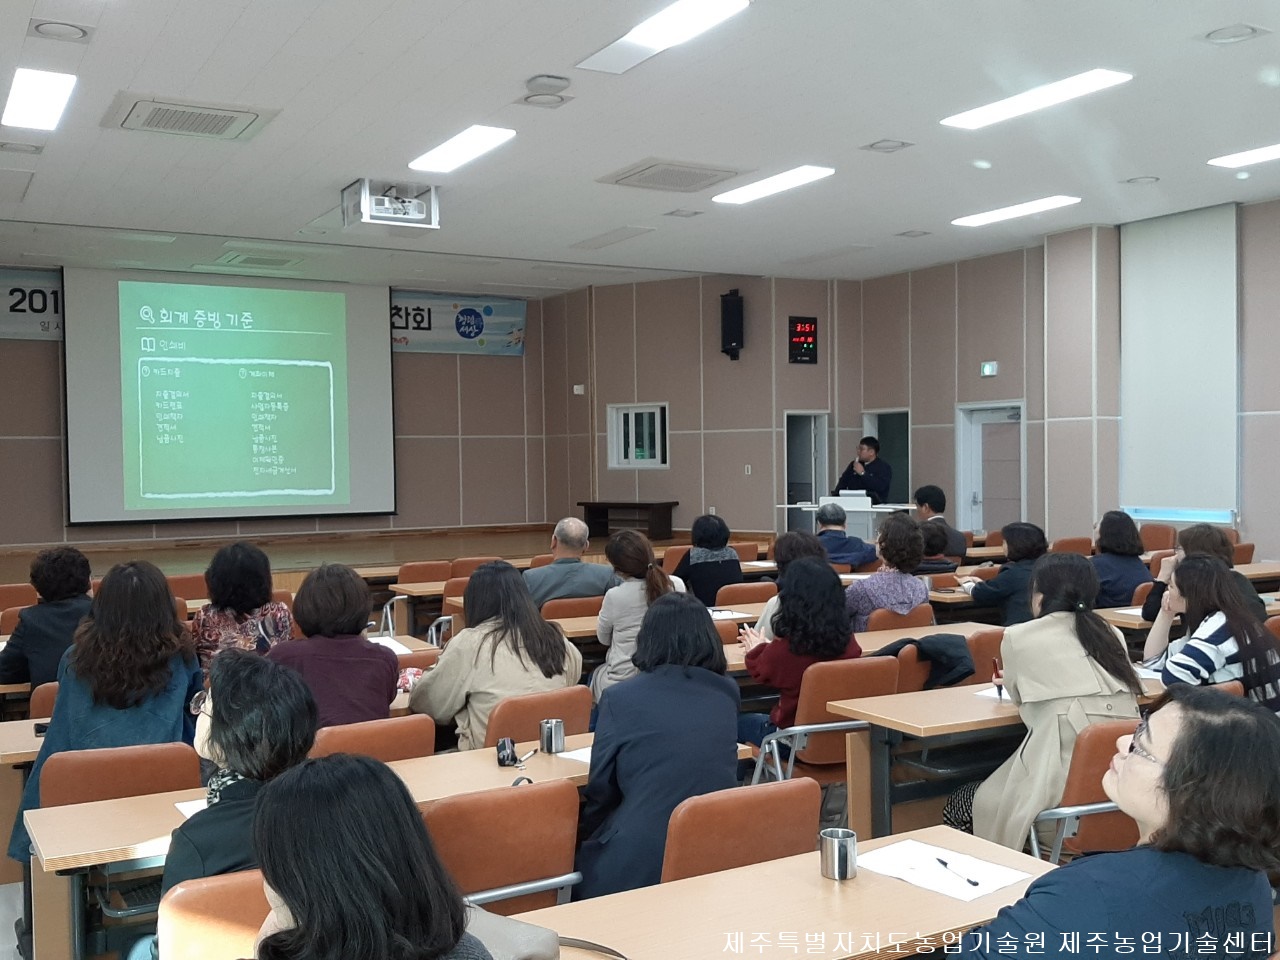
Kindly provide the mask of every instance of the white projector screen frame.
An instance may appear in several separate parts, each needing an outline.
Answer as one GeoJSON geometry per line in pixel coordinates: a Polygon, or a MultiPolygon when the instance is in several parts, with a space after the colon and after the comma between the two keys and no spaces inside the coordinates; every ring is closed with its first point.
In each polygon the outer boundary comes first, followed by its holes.
{"type": "MultiPolygon", "coordinates": [[[[70,524],[394,513],[395,486],[388,287],[233,276],[181,274],[144,271],[104,271],[66,267],[63,272],[66,436],[67,440],[68,514],[70,524]],[[318,502],[167,508],[161,505],[126,510],[124,438],[119,306],[121,282],[187,285],[340,294],[345,297],[346,325],[345,353],[348,437],[349,503],[318,502]]],[[[198,471],[203,457],[217,457],[217,450],[189,450],[191,469],[198,471]]]]}

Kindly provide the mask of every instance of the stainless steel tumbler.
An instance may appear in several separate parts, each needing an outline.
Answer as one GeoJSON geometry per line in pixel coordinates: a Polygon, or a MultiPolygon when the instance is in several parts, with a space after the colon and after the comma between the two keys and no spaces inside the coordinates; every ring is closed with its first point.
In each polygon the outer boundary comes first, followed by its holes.
{"type": "Polygon", "coordinates": [[[540,749],[543,754],[558,753],[565,751],[565,737],[563,719],[543,719],[540,724],[540,749]]]}
{"type": "Polygon", "coordinates": [[[857,840],[855,831],[839,828],[828,828],[820,831],[819,836],[821,871],[823,877],[835,880],[844,880],[857,877],[857,840]]]}

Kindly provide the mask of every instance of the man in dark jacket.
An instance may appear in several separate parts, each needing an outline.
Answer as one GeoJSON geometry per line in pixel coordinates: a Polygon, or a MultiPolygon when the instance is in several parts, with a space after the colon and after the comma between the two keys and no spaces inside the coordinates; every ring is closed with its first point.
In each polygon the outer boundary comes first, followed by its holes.
{"type": "Polygon", "coordinates": [[[848,564],[854,569],[876,559],[876,548],[857,537],[847,535],[845,528],[847,520],[847,513],[839,504],[828,503],[821,506],[816,513],[819,526],[818,538],[826,550],[830,562],[848,564]]]}
{"type": "Polygon", "coordinates": [[[866,490],[873,505],[887,502],[892,478],[892,468],[888,463],[878,458],[880,443],[876,437],[866,436],[859,441],[856,460],[851,461],[839,478],[831,496],[839,496],[842,490],[866,490]]]}
{"type": "Polygon", "coordinates": [[[40,598],[37,604],[22,609],[16,628],[0,655],[0,684],[30,683],[33,687],[57,680],[58,667],[63,654],[70,645],[79,623],[91,610],[89,561],[81,552],[71,546],[60,546],[42,551],[32,560],[29,577],[40,598]]]}

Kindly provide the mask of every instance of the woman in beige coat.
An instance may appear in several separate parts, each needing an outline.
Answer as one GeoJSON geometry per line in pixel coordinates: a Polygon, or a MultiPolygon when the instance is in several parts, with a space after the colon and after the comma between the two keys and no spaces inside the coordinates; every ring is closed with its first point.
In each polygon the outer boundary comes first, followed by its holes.
{"type": "Polygon", "coordinates": [[[1141,694],[1140,682],[1128,658],[1123,637],[1092,611],[1100,580],[1087,558],[1072,554],[1048,554],[1036,562],[1030,582],[1032,621],[1006,628],[1001,648],[1005,689],[1029,731],[1014,755],[977,788],[973,804],[973,833],[1016,850],[1022,850],[1036,815],[1060,802],[1077,734],[1089,724],[1105,720],[1138,717],[1137,697],[1141,694]]]}

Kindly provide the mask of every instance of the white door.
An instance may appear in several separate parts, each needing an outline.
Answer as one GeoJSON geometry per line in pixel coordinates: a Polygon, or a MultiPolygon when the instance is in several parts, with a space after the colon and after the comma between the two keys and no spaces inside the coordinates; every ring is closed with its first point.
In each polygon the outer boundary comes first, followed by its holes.
{"type": "Polygon", "coordinates": [[[1021,405],[1006,405],[998,407],[960,408],[957,412],[957,485],[955,505],[949,511],[957,528],[986,532],[1025,518],[1026,483],[1025,472],[1025,435],[1021,405]]]}
{"type": "MultiPolygon", "coordinates": [[[[827,412],[786,412],[785,417],[786,458],[784,471],[785,481],[785,502],[789,504],[816,503],[818,498],[827,493],[828,455],[827,412]]],[[[813,531],[814,527],[813,512],[800,510],[787,510],[787,530],[813,531]]]]}

